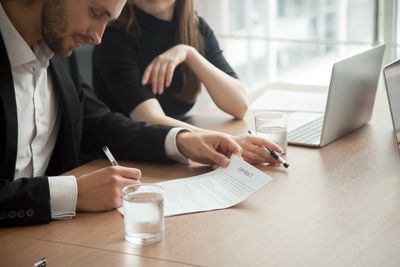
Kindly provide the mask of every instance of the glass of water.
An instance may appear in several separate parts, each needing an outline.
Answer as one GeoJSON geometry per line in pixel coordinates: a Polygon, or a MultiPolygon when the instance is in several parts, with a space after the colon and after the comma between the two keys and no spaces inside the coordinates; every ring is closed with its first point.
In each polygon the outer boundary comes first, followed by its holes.
{"type": "Polygon", "coordinates": [[[287,148],[287,119],[285,113],[279,112],[274,112],[264,112],[255,114],[255,129],[256,135],[265,138],[277,144],[285,151],[281,154],[286,154],[287,148]]]}
{"type": "Polygon", "coordinates": [[[144,245],[156,242],[162,240],[164,236],[164,206],[163,189],[161,186],[153,184],[139,184],[125,187],[122,192],[123,200],[124,221],[125,233],[125,240],[133,244],[144,245]]]}

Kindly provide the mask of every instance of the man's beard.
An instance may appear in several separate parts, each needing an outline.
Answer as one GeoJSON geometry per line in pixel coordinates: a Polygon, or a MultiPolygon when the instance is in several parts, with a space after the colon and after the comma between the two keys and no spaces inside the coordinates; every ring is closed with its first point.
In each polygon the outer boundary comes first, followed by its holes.
{"type": "Polygon", "coordinates": [[[42,10],[42,35],[44,40],[50,49],[56,54],[63,56],[69,56],[72,51],[67,48],[63,47],[63,40],[62,34],[66,33],[68,28],[66,17],[64,12],[65,8],[65,0],[53,0],[49,1],[45,1],[42,10]]]}

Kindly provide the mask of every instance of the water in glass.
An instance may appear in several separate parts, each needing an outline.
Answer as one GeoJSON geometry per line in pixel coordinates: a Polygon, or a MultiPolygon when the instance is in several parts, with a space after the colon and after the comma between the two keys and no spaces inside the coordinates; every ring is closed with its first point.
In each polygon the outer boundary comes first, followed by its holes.
{"type": "Polygon", "coordinates": [[[124,200],[123,207],[124,211],[125,239],[129,242],[135,244],[147,244],[162,240],[164,233],[164,203],[162,194],[158,192],[132,192],[134,193],[129,193],[124,196],[124,200]]]}

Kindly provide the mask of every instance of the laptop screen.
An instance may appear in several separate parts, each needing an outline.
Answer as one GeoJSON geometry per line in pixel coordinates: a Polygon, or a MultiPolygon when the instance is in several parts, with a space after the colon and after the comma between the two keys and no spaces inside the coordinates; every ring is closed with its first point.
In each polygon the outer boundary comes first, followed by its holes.
{"type": "Polygon", "coordinates": [[[397,145],[400,149],[400,95],[400,60],[399,60],[389,65],[384,68],[384,76],[385,80],[388,99],[392,119],[394,128],[395,136],[397,140],[397,145]]]}

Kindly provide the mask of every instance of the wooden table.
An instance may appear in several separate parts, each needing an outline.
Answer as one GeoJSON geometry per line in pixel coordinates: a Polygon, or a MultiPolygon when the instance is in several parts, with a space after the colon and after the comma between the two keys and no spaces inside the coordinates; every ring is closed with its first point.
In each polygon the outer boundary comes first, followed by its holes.
{"type": "MultiPolygon", "coordinates": [[[[242,203],[229,209],[166,218],[166,233],[163,242],[141,247],[128,244],[123,240],[123,218],[115,211],[100,213],[80,213],[71,221],[54,221],[46,225],[0,229],[0,266],[27,266],[41,257],[47,257],[51,266],[174,266],[178,265],[213,266],[400,266],[400,156],[396,147],[385,93],[383,89],[379,89],[372,120],[368,125],[321,149],[289,146],[287,156],[291,164],[288,170],[281,167],[257,166],[275,180],[242,203]]],[[[154,182],[195,175],[211,170],[208,166],[194,165],[187,166],[178,164],[168,165],[123,162],[122,164],[142,169],[144,182],[154,182]]],[[[209,114],[204,112],[190,119],[197,126],[226,131],[233,134],[244,133],[252,126],[252,112],[245,121],[235,121],[220,113],[209,114]]],[[[97,160],[70,172],[78,174],[99,168],[110,164],[103,160],[97,160]]],[[[305,89],[303,86],[276,84],[270,87],[292,90],[305,89]]]]}

